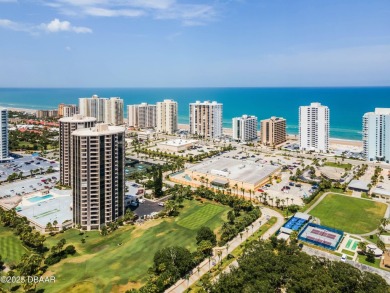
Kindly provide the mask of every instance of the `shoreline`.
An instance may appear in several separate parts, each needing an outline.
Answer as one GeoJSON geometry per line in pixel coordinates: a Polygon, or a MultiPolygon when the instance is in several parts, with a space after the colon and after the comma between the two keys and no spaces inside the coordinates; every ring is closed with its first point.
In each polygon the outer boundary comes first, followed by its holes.
{"type": "MultiPolygon", "coordinates": [[[[361,140],[346,139],[340,138],[334,138],[330,137],[330,145],[336,148],[338,147],[342,148],[346,146],[350,146],[360,148],[364,147],[363,146],[363,141],[361,140]]],[[[26,112],[32,114],[36,114],[38,110],[36,109],[27,108],[9,107],[5,107],[0,105],[0,107],[3,107],[11,111],[22,112],[26,112]]],[[[178,125],[179,129],[189,130],[189,124],[187,124],[179,123],[178,125]]],[[[288,138],[288,140],[298,140],[297,136],[299,136],[296,134],[287,134],[288,138]]],[[[223,133],[227,135],[231,135],[232,133],[232,128],[223,128],[223,133]]]]}
{"type": "MultiPolygon", "coordinates": [[[[334,147],[338,147],[339,145],[344,147],[347,146],[359,147],[363,148],[363,141],[361,140],[355,140],[338,138],[334,138],[330,137],[329,140],[330,144],[334,147]]],[[[296,134],[287,134],[287,140],[297,141],[298,139],[298,135],[296,134]]],[[[232,129],[230,128],[223,128],[223,133],[227,135],[231,135],[232,133],[232,129]]],[[[189,130],[189,125],[187,124],[178,124],[179,129],[189,130]]]]}
{"type": "Polygon", "coordinates": [[[9,107],[1,106],[0,104],[0,107],[7,109],[10,111],[19,112],[25,112],[33,114],[37,114],[35,113],[39,110],[36,109],[26,108],[24,108],[9,107]]]}

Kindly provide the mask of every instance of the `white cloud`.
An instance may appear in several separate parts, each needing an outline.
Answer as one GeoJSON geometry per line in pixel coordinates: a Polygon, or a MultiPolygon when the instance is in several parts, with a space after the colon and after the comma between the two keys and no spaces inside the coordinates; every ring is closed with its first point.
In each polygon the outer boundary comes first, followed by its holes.
{"type": "Polygon", "coordinates": [[[125,1],[130,5],[136,7],[151,9],[167,9],[173,6],[176,2],[175,0],[131,0],[129,1],[125,1]]]}
{"type": "Polygon", "coordinates": [[[87,27],[74,26],[68,21],[60,21],[59,19],[55,19],[48,23],[43,23],[39,25],[33,25],[25,23],[20,23],[12,21],[8,19],[0,19],[0,27],[16,31],[28,32],[33,35],[38,35],[41,30],[45,31],[49,33],[63,32],[86,33],[92,33],[91,29],[87,27]]]}
{"type": "Polygon", "coordinates": [[[46,4],[58,10],[61,14],[74,16],[78,15],[82,15],[100,17],[139,17],[148,15],[155,19],[166,20],[179,20],[184,26],[194,26],[207,24],[215,19],[217,14],[215,8],[216,4],[183,4],[175,0],[55,0],[50,2],[46,2],[46,4]]]}
{"type": "Polygon", "coordinates": [[[122,9],[118,10],[101,8],[95,7],[90,7],[85,9],[86,14],[94,16],[113,17],[119,16],[136,17],[141,16],[145,14],[145,12],[141,10],[127,9],[122,9]]]}
{"type": "Polygon", "coordinates": [[[209,5],[197,4],[179,4],[169,9],[161,12],[157,14],[157,19],[178,19],[182,20],[183,25],[188,26],[194,26],[203,25],[212,20],[216,18],[216,12],[213,7],[209,5]]]}
{"type": "Polygon", "coordinates": [[[72,50],[70,46],[66,46],[65,49],[67,51],[71,51],[72,50]]]}
{"type": "Polygon", "coordinates": [[[49,33],[64,32],[86,33],[92,33],[92,31],[90,28],[84,27],[73,26],[69,21],[61,21],[57,18],[46,24],[42,23],[39,27],[49,33]]]}

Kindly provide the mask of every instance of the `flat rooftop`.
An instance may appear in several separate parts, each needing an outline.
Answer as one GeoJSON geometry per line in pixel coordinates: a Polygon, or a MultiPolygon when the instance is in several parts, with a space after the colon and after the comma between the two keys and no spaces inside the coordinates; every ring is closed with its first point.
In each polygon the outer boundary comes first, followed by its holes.
{"type": "Polygon", "coordinates": [[[352,188],[357,189],[368,191],[369,189],[368,185],[369,183],[365,181],[361,180],[358,180],[354,179],[349,183],[348,188],[352,188]]]}
{"type": "Polygon", "coordinates": [[[73,213],[71,207],[72,203],[72,199],[70,191],[64,192],[51,190],[51,191],[45,194],[39,193],[34,194],[25,199],[20,203],[16,209],[19,214],[26,217],[29,221],[37,223],[40,227],[46,227],[47,223],[56,220],[59,225],[68,220],[72,221],[73,217],[73,213]],[[45,199],[48,195],[52,195],[52,197],[45,199]]]}
{"type": "Polygon", "coordinates": [[[192,171],[215,176],[223,177],[231,180],[240,181],[252,184],[256,184],[261,180],[269,176],[280,168],[279,166],[270,165],[266,164],[260,164],[249,161],[233,159],[231,158],[214,158],[207,161],[203,162],[188,169],[188,171],[192,171]]]}
{"type": "Polygon", "coordinates": [[[159,145],[174,146],[184,146],[189,144],[193,144],[197,142],[197,140],[193,140],[177,139],[173,139],[175,140],[170,140],[159,143],[159,145]]]}

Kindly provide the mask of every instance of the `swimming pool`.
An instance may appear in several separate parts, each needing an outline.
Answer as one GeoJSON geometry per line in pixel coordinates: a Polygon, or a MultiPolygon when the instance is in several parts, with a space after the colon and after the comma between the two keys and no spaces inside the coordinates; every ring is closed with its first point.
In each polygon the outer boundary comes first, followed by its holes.
{"type": "Polygon", "coordinates": [[[28,199],[29,202],[34,203],[44,200],[49,199],[54,197],[50,194],[48,194],[44,196],[36,196],[28,199]]]}

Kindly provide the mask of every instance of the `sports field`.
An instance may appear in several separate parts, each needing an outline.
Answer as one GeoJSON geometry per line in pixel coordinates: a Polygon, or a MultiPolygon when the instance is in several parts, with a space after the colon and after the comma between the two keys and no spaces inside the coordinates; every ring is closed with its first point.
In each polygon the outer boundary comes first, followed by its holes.
{"type": "Polygon", "coordinates": [[[75,256],[67,259],[56,265],[50,267],[46,275],[55,274],[57,283],[40,285],[38,289],[44,288],[46,292],[123,292],[131,288],[136,288],[144,284],[148,277],[147,270],[151,266],[155,252],[162,248],[175,245],[184,246],[192,251],[196,249],[196,237],[197,229],[204,225],[209,227],[217,232],[225,219],[230,208],[212,203],[202,204],[196,201],[185,201],[184,206],[178,218],[152,220],[140,226],[126,226],[105,237],[100,236],[98,232],[89,232],[82,235],[76,230],[71,230],[47,239],[46,245],[50,247],[57,243],[59,239],[66,238],[68,244],[74,244],[78,252],[75,256]],[[80,243],[84,236],[86,244],[80,243]],[[198,217],[206,217],[201,222],[198,217]]]}
{"type": "Polygon", "coordinates": [[[24,248],[20,241],[18,237],[14,235],[10,229],[5,229],[7,228],[0,227],[0,254],[2,257],[3,261],[4,261],[8,264],[12,263],[15,264],[19,263],[20,260],[22,255],[28,252],[29,251],[25,248],[24,248]]]}
{"type": "Polygon", "coordinates": [[[311,215],[320,219],[322,225],[338,229],[353,234],[364,234],[375,230],[379,225],[381,218],[383,218],[387,207],[385,204],[372,201],[334,194],[328,194],[310,213],[311,215]]]}

